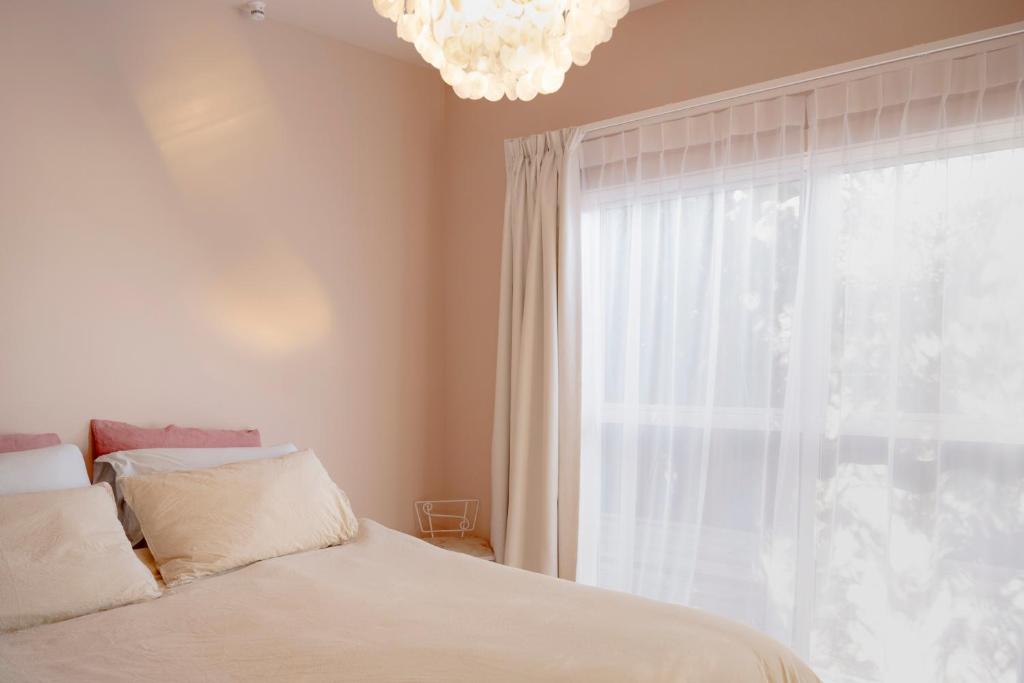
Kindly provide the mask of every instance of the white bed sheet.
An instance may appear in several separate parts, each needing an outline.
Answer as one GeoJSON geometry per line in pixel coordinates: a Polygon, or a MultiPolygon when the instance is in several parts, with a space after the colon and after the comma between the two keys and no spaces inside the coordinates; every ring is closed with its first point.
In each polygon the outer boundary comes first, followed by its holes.
{"type": "Polygon", "coordinates": [[[0,636],[0,679],[7,681],[91,680],[232,681],[249,680],[456,681],[684,681],[706,683],[811,683],[819,681],[789,650],[750,629],[701,612],[557,580],[445,551],[363,519],[358,539],[343,546],[273,559],[167,591],[160,599],[0,636]]]}

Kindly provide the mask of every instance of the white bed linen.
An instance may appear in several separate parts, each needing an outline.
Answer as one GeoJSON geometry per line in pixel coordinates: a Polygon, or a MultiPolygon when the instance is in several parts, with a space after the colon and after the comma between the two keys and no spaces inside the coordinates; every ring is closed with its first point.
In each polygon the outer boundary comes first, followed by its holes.
{"type": "Polygon", "coordinates": [[[373,681],[689,681],[696,683],[812,683],[818,680],[794,655],[772,640],[749,629],[705,613],[525,572],[443,550],[363,519],[358,538],[350,544],[263,561],[229,573],[168,590],[160,599],[0,636],[0,670],[4,681],[73,680],[135,681],[340,680],[373,681]]]}
{"type": "Polygon", "coordinates": [[[90,485],[82,453],[75,444],[60,444],[58,445],[23,451],[0,453],[0,495],[5,495],[86,487],[90,485]]]}

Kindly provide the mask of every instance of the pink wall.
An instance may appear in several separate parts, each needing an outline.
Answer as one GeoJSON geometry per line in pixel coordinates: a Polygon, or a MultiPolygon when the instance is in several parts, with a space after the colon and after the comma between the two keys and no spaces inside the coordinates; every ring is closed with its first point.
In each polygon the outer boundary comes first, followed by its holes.
{"type": "Polygon", "coordinates": [[[578,125],[966,33],[1024,19],[1024,2],[1013,0],[670,0],[631,14],[618,26],[611,42],[598,48],[588,66],[571,70],[561,92],[526,103],[463,102],[448,92],[445,115],[447,172],[443,200],[445,415],[444,447],[449,495],[483,496],[485,517],[489,509],[489,470],[504,183],[502,139],[573,125],[578,125]]]}
{"type": "Polygon", "coordinates": [[[361,513],[406,530],[413,525],[412,502],[434,489],[441,420],[439,354],[438,163],[442,130],[443,90],[434,73],[268,21],[260,26],[241,20],[229,5],[205,0],[4,1],[0,30],[0,430],[53,431],[85,447],[89,417],[230,427],[258,425],[267,444],[289,440],[315,449],[361,513]]]}
{"type": "Polygon", "coordinates": [[[361,513],[402,529],[412,528],[411,502],[422,495],[481,495],[486,529],[500,241],[504,184],[501,139],[596,120],[1022,19],[1021,0],[771,0],[671,0],[630,15],[587,67],[571,71],[562,92],[527,103],[469,103],[453,98],[432,70],[403,64],[269,21],[260,26],[241,21],[227,5],[209,0],[63,0],[6,0],[0,39],[0,430],[54,431],[84,447],[89,417],[216,426],[259,425],[268,443],[292,440],[315,448],[361,513]]]}

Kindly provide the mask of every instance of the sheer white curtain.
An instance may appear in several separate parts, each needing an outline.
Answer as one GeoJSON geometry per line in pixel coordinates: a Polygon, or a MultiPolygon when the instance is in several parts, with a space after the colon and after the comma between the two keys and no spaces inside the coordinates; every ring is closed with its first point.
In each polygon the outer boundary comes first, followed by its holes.
{"type": "Polygon", "coordinates": [[[827,682],[913,682],[1024,681],[1024,43],[1015,36],[828,79],[721,108],[587,140],[582,147],[582,435],[578,580],[710,610],[750,624],[795,647],[827,682]]]}

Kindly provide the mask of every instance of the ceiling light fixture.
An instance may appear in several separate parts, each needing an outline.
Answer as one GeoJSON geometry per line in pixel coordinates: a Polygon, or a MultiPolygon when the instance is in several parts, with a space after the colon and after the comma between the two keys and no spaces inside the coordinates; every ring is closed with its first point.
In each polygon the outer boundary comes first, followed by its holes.
{"type": "Polygon", "coordinates": [[[251,0],[245,4],[243,11],[254,21],[263,21],[266,17],[266,3],[262,0],[251,0]]]}
{"type": "Polygon", "coordinates": [[[553,93],[561,87],[566,73],[572,64],[587,65],[593,48],[610,39],[615,24],[629,11],[629,0],[373,0],[374,7],[379,14],[397,23],[397,36],[414,45],[422,57],[441,72],[442,77],[461,98],[497,100],[506,97],[511,100],[531,100],[538,94],[553,93]]]}

